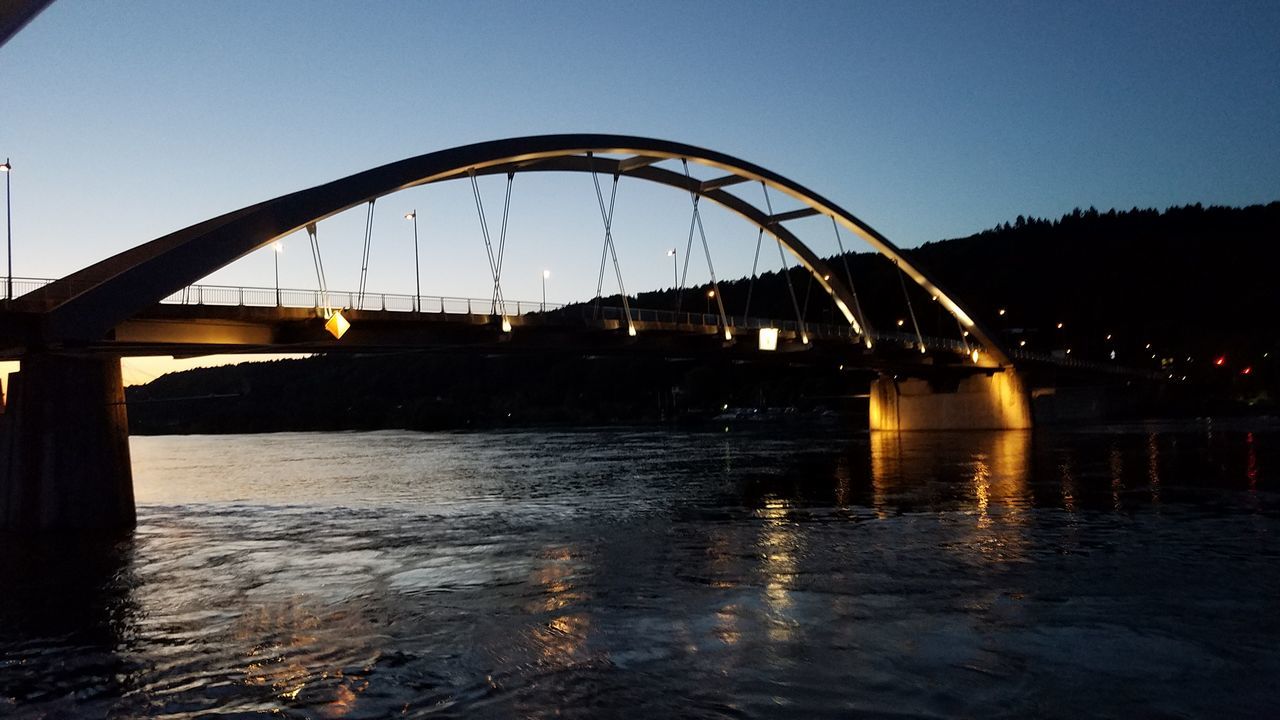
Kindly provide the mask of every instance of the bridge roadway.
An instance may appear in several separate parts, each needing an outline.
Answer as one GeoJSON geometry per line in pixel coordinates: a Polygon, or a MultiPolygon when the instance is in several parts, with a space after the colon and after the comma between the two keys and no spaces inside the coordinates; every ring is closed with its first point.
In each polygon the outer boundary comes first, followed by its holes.
{"type": "MultiPolygon", "coordinates": [[[[412,349],[482,353],[555,351],[588,354],[636,353],[689,356],[717,353],[758,362],[779,361],[808,364],[835,362],[852,368],[910,374],[913,368],[947,366],[963,375],[993,372],[988,363],[974,364],[969,345],[950,339],[924,338],[928,353],[921,355],[916,336],[897,333],[877,334],[874,353],[849,326],[749,317],[728,316],[728,336],[718,314],[606,306],[589,302],[569,306],[529,301],[505,301],[500,309],[489,299],[334,291],[325,296],[314,290],[194,285],[120,323],[103,339],[63,350],[112,357],[171,355],[181,357],[215,354],[370,352],[412,349]],[[339,340],[324,329],[326,302],[341,310],[352,326],[339,340]],[[764,327],[778,330],[776,351],[760,350],[759,331],[764,327]]],[[[8,310],[0,309],[0,358],[18,359],[39,335],[40,312],[24,307],[20,296],[8,310]]],[[[53,281],[20,277],[14,281],[18,291],[35,289],[53,281]]]]}

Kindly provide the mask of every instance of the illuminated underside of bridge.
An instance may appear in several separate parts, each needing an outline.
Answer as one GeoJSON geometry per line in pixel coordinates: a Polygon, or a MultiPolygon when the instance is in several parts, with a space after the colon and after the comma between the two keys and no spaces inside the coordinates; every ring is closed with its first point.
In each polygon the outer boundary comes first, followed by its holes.
{"type": "MultiPolygon", "coordinates": [[[[873,385],[870,422],[872,429],[1026,428],[1030,423],[1029,401],[1007,353],[959,302],[889,240],[834,202],[772,171],[722,153],[668,141],[614,135],[549,135],[495,141],[448,149],[404,160],[228,213],[145,243],[7,301],[0,315],[0,355],[21,360],[4,419],[4,485],[0,489],[0,527],[27,529],[131,525],[134,515],[119,357],[127,355],[194,355],[227,352],[298,352],[369,351],[410,348],[486,350],[556,348],[583,352],[729,353],[759,359],[783,354],[832,352],[858,367],[887,372],[873,385]],[[493,305],[477,313],[425,313],[421,295],[413,295],[412,312],[365,309],[363,285],[359,307],[334,302],[326,289],[316,239],[318,222],[366,203],[400,190],[436,183],[494,175],[507,176],[543,172],[588,173],[595,182],[604,232],[601,283],[607,256],[613,254],[621,308],[594,307],[591,314],[511,311],[501,294],[502,249],[494,255],[478,189],[475,196],[494,279],[493,305]],[[733,316],[715,292],[715,313],[664,315],[630,307],[611,234],[613,195],[601,191],[601,176],[616,190],[619,178],[639,180],[687,193],[692,203],[691,247],[701,202],[719,206],[749,222],[802,266],[831,301],[844,324],[833,328],[806,323],[792,292],[795,322],[733,316]],[[857,236],[893,263],[905,278],[921,288],[957,322],[955,340],[926,340],[911,314],[915,337],[876,332],[866,320],[847,268],[831,268],[787,227],[790,222],[814,216],[829,218],[838,241],[841,231],[857,236]],[[172,303],[173,298],[213,271],[301,229],[312,239],[322,299],[312,308],[172,303]],[[714,176],[700,180],[689,172],[690,164],[712,169],[714,176]],[[775,212],[771,197],[786,198],[796,209],[775,212]],[[759,188],[763,202],[745,200],[744,188],[759,188]],[[948,378],[941,393],[927,381],[934,375],[948,378]],[[889,372],[917,378],[899,383],[889,372]]],[[[713,289],[717,282],[703,235],[713,289]]]]}

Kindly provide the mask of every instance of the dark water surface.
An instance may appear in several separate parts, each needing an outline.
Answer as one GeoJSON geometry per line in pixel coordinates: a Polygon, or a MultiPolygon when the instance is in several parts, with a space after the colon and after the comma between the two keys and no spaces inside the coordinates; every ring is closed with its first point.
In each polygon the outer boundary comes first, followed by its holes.
{"type": "Polygon", "coordinates": [[[1280,427],[1256,421],[1096,428],[1070,432],[871,435],[795,426],[704,432],[612,429],[554,432],[292,434],[133,439],[140,527],[123,540],[6,541],[0,560],[0,716],[13,717],[664,717],[1276,717],[1280,708],[1280,427]]]}

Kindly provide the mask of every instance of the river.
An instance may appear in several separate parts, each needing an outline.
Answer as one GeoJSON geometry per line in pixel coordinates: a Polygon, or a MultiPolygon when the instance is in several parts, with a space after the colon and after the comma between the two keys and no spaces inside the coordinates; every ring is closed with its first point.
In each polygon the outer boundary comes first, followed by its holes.
{"type": "Polygon", "coordinates": [[[877,434],[806,425],[453,433],[394,432],[144,437],[131,439],[140,523],[130,537],[5,541],[0,567],[0,716],[22,718],[99,717],[833,717],[1263,717],[1280,713],[1280,424],[1202,421],[1037,432],[877,434]]]}

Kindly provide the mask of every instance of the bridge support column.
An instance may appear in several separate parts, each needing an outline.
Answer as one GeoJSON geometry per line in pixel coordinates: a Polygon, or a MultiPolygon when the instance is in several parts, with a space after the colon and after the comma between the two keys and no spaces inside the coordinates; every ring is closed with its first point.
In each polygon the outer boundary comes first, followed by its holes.
{"type": "Polygon", "coordinates": [[[136,521],[128,440],[128,426],[119,359],[52,354],[35,354],[22,357],[20,372],[11,375],[8,402],[0,436],[0,530],[18,532],[131,528],[136,521]]]}
{"type": "Polygon", "coordinates": [[[922,379],[897,380],[883,374],[871,385],[869,418],[871,430],[962,430],[1027,429],[1032,426],[1030,399],[1021,379],[1014,370],[1003,370],[990,375],[976,375],[963,379],[953,388],[941,390],[922,379]]]}

